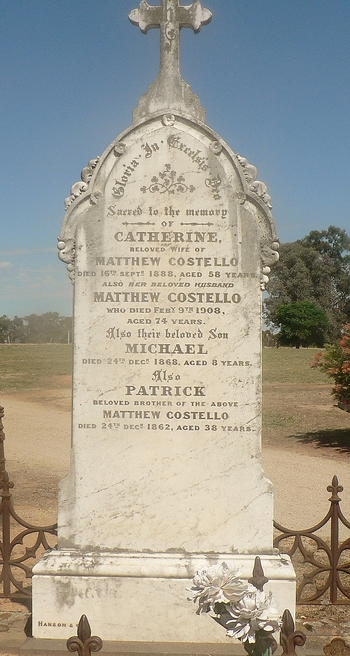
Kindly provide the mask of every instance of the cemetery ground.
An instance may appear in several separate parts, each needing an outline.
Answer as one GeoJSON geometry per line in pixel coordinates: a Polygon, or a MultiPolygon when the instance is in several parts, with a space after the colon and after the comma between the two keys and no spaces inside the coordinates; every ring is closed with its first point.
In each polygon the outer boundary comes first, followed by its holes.
{"type": "MultiPolygon", "coordinates": [[[[338,409],[331,394],[331,386],[328,379],[320,372],[311,368],[310,363],[316,353],[317,349],[265,348],[263,354],[263,464],[265,475],[274,483],[275,505],[274,519],[284,526],[293,529],[307,528],[317,523],[327,513],[329,494],[326,489],[335,473],[345,489],[341,494],[343,514],[350,519],[350,414],[338,409]]],[[[24,519],[33,524],[53,524],[57,517],[57,493],[59,480],[65,476],[69,464],[71,408],[71,346],[55,344],[43,345],[11,345],[1,344],[0,349],[1,374],[0,385],[0,404],[6,409],[4,418],[6,467],[14,484],[13,497],[16,511],[24,519]]],[[[317,606],[298,607],[298,615],[313,625],[334,620],[342,620],[350,631],[350,606],[338,606],[331,609],[317,606]]],[[[16,611],[20,606],[0,599],[0,652],[10,625],[23,624],[23,618],[16,611]]],[[[96,462],[98,467],[98,444],[96,444],[96,462]]],[[[12,653],[9,641],[6,653],[12,653]]]]}

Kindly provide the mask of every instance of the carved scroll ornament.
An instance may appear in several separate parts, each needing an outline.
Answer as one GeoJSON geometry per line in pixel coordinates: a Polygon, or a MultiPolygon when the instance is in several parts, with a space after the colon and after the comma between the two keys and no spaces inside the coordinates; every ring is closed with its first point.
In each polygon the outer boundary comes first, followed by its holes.
{"type": "Polygon", "coordinates": [[[269,281],[269,275],[271,271],[271,267],[277,263],[279,259],[279,243],[276,241],[268,241],[262,240],[261,247],[261,261],[262,265],[261,276],[261,289],[265,290],[267,285],[269,281]]]}
{"type": "Polygon", "coordinates": [[[74,283],[75,275],[74,277],[75,261],[75,239],[67,239],[65,240],[59,236],[57,245],[58,251],[58,255],[59,259],[67,264],[67,268],[69,275],[70,280],[74,283]]]}
{"type": "Polygon", "coordinates": [[[88,166],[84,167],[81,173],[81,180],[73,184],[70,191],[70,196],[65,199],[65,209],[66,211],[76,198],[77,198],[88,189],[93,173],[93,172],[96,167],[99,160],[99,156],[89,161],[88,166]]]}
{"type": "Polygon", "coordinates": [[[237,158],[243,169],[243,173],[246,180],[248,184],[249,190],[257,194],[261,198],[268,208],[268,209],[272,209],[271,200],[271,196],[267,192],[267,186],[263,182],[256,180],[257,174],[257,168],[249,163],[247,159],[237,154],[237,158]]]}
{"type": "MultiPolygon", "coordinates": [[[[269,275],[271,271],[271,267],[276,264],[279,259],[279,244],[276,240],[265,235],[261,241],[261,289],[265,290],[266,286],[269,281],[269,275]]],[[[247,159],[237,154],[236,156],[239,163],[241,165],[244,177],[248,185],[248,189],[256,194],[264,203],[270,212],[272,207],[271,202],[271,198],[267,191],[267,186],[262,182],[257,180],[257,168],[249,163],[247,159]]],[[[246,197],[244,191],[237,193],[237,199],[240,204],[244,204],[246,197]]]]}

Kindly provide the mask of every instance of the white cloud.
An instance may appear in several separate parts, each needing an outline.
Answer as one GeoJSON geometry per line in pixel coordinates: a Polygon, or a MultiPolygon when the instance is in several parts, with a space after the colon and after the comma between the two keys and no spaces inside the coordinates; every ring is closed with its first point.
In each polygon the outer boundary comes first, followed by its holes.
{"type": "Polygon", "coordinates": [[[7,261],[2,261],[4,262],[0,262],[0,268],[7,268],[13,266],[13,264],[12,263],[7,261]]]}

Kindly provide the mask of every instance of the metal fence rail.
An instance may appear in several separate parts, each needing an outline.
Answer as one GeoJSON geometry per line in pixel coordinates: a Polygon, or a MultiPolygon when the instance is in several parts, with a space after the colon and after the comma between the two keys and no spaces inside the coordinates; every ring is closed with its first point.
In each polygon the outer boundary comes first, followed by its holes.
{"type": "MultiPolygon", "coordinates": [[[[92,636],[90,624],[86,615],[82,615],[79,622],[77,630],[77,636],[71,636],[66,643],[66,647],[69,652],[77,652],[79,656],[91,656],[91,652],[99,652],[103,646],[103,640],[98,636],[92,636]]],[[[287,608],[283,613],[280,634],[280,644],[282,648],[281,656],[297,656],[295,649],[296,646],[300,647],[304,645],[306,641],[306,635],[301,631],[295,630],[295,624],[290,612],[287,608]]],[[[265,652],[255,649],[255,645],[244,643],[245,649],[248,654],[256,656],[262,656],[271,655],[277,650],[277,642],[272,639],[272,646],[265,652]]],[[[345,656],[345,652],[336,651],[332,644],[327,646],[329,651],[325,652],[326,656],[345,656]]],[[[346,650],[347,647],[343,640],[338,641],[340,648],[343,644],[346,650]]]]}
{"type": "Polygon", "coordinates": [[[52,548],[48,541],[48,535],[57,536],[57,524],[46,526],[35,526],[20,518],[13,506],[11,491],[14,487],[5,468],[4,442],[5,438],[3,427],[4,408],[0,406],[0,511],[2,534],[0,544],[0,598],[21,599],[31,598],[31,588],[30,583],[32,576],[32,568],[39,557],[45,550],[52,548]]]}
{"type": "Polygon", "coordinates": [[[295,566],[297,556],[302,559],[303,571],[297,582],[297,604],[350,604],[350,537],[340,543],[340,529],[341,525],[350,530],[350,523],[344,516],[340,508],[341,499],[338,493],[343,492],[343,487],[338,483],[338,479],[334,475],[331,485],[327,487],[327,491],[331,493],[329,510],[323,519],[314,526],[303,530],[294,531],[274,522],[274,528],[281,533],[274,539],[274,545],[282,552],[290,555],[295,566]],[[328,541],[315,534],[329,523],[330,529],[330,537],[328,541]]]}

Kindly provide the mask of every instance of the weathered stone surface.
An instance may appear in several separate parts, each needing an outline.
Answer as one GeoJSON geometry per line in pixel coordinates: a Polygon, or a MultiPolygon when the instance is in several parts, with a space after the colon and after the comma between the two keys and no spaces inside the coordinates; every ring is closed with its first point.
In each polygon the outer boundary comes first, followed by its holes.
{"type": "MultiPolygon", "coordinates": [[[[207,127],[176,114],[160,115],[123,133],[106,151],[95,167],[89,187],[68,208],[60,239],[61,253],[75,275],[75,320],[72,465],[69,476],[62,484],[59,507],[59,555],[53,554],[35,570],[34,635],[60,637],[64,629],[43,624],[63,616],[68,622],[68,606],[76,619],[96,597],[104,599],[115,624],[115,609],[111,600],[118,596],[118,604],[137,605],[161,594],[162,602],[178,608],[182,640],[203,640],[203,623],[197,624],[191,606],[187,605],[185,587],[195,572],[197,561],[232,560],[234,554],[272,553],[272,490],[260,467],[261,411],[261,288],[270,264],[278,258],[275,232],[268,203],[253,185],[257,171],[237,156],[207,127]],[[47,606],[47,598],[55,599],[53,606],[47,606]]],[[[171,626],[163,619],[158,626],[113,626],[110,619],[103,624],[106,639],[131,639],[180,640],[178,622],[171,626]]],[[[278,575],[271,587],[281,587],[277,579],[290,579],[282,595],[284,602],[293,603],[293,575],[288,564],[273,556],[278,575]]],[[[215,627],[215,639],[225,641],[224,632],[215,627]]],[[[248,557],[247,578],[251,575],[253,557],[248,557]]],[[[214,630],[210,622],[205,639],[209,640],[214,630]]]]}
{"type": "MultiPolygon", "coordinates": [[[[39,638],[69,638],[83,613],[93,620],[94,631],[104,640],[186,642],[200,643],[204,641],[228,643],[225,631],[207,615],[197,616],[195,606],[186,600],[193,576],[199,568],[216,563],[218,556],[187,554],[136,554],[78,553],[61,551],[45,556],[36,568],[34,587],[36,602],[33,609],[33,636],[39,638]]],[[[288,557],[283,559],[277,555],[261,556],[264,571],[269,579],[266,589],[271,589],[278,600],[281,612],[292,603],[295,595],[294,575],[288,557]]],[[[226,555],[225,560],[230,566],[238,569],[242,578],[250,579],[255,557],[226,555]]]]}
{"type": "Polygon", "coordinates": [[[160,7],[142,1],[129,18],[144,31],[157,26],[161,27],[161,64],[159,76],[134,113],[134,125],[117,138],[101,157],[90,161],[66,201],[66,215],[57,246],[74,284],[74,340],[72,458],[69,476],[62,482],[59,501],[58,551],[47,554],[33,570],[33,636],[38,639],[67,639],[83,613],[103,640],[186,643],[226,643],[225,631],[208,617],[198,618],[185,593],[197,569],[225,560],[245,579],[251,578],[255,555],[259,554],[281,611],[294,608],[295,582],[289,559],[280,557],[272,548],[273,497],[271,483],[264,478],[261,463],[261,292],[279,252],[266,185],[256,179],[257,169],[230,148],[200,120],[205,115],[179,75],[179,29],[186,26],[198,31],[212,16],[197,0],[183,8],[177,0],[163,0],[160,7]]]}
{"type": "Polygon", "coordinates": [[[180,57],[180,29],[184,27],[190,28],[195,32],[199,32],[202,26],[207,24],[211,21],[212,15],[210,11],[202,7],[200,0],[196,0],[186,7],[180,6],[177,0],[163,0],[160,6],[153,6],[142,0],[138,8],[129,13],[129,18],[133,25],[139,26],[142,32],[147,33],[150,28],[160,28],[161,38],[160,61],[160,69],[158,77],[149,88],[147,93],[140,98],[137,108],[133,111],[133,118],[135,123],[157,112],[170,110],[182,112],[205,122],[205,111],[201,106],[199,99],[192,91],[190,87],[181,77],[179,61],[180,57]]]}
{"type": "Polygon", "coordinates": [[[261,241],[269,246],[275,239],[268,209],[256,194],[249,193],[238,159],[206,130],[174,116],[174,125],[165,125],[162,116],[121,136],[124,147],[122,155],[112,146],[103,158],[88,192],[68,212],[61,240],[75,239],[75,317],[73,443],[74,464],[66,493],[61,494],[59,543],[62,548],[165,551],[169,548],[194,552],[262,552],[272,549],[272,488],[262,475],[260,463],[261,384],[260,367],[261,295],[261,241]],[[235,504],[229,511],[222,498],[235,487],[235,504]]]}

